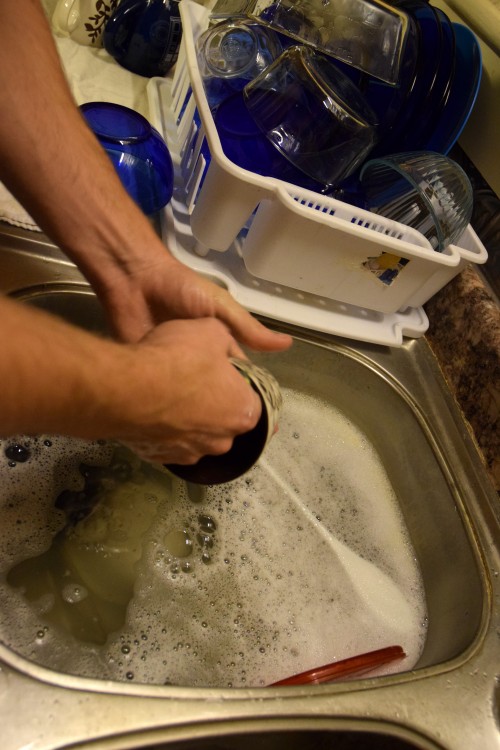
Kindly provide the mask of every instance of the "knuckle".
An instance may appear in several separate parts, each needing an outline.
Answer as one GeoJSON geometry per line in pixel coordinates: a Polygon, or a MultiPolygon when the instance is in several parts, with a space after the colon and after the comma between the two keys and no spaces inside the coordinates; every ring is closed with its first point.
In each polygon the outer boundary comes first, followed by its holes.
{"type": "Polygon", "coordinates": [[[244,412],[240,421],[241,425],[241,433],[248,432],[254,428],[258,421],[260,414],[256,410],[252,409],[244,412]]]}
{"type": "Polygon", "coordinates": [[[230,451],[233,443],[233,439],[228,437],[229,438],[221,438],[211,447],[210,451],[210,455],[224,455],[230,451]]]}

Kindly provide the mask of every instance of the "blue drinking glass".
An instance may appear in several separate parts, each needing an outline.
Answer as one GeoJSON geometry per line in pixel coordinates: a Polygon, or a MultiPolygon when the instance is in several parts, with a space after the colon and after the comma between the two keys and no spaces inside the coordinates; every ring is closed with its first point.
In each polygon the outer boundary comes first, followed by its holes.
{"type": "Polygon", "coordinates": [[[182,33],[182,27],[178,5],[178,0],[123,0],[106,23],[103,36],[103,45],[110,55],[123,67],[133,72],[146,77],[163,76],[167,73],[177,60],[182,33]]]}
{"type": "Polygon", "coordinates": [[[107,102],[89,102],[80,107],[83,115],[111,160],[124,187],[146,215],[152,214],[164,207],[170,200],[173,193],[174,173],[172,160],[166,144],[161,136],[142,115],[127,107],[107,102]]]}

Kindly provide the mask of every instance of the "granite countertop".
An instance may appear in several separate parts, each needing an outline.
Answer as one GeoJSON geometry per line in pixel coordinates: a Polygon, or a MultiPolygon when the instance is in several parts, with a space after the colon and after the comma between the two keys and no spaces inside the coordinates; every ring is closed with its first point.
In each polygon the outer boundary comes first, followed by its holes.
{"type": "Polygon", "coordinates": [[[498,294],[500,279],[500,198],[494,194],[460,149],[456,149],[450,155],[462,165],[471,179],[474,191],[474,211],[471,223],[488,251],[489,258],[485,267],[469,266],[429,301],[425,307],[430,321],[429,329],[426,335],[452,392],[455,396],[483,456],[496,490],[500,493],[500,308],[498,294]]]}
{"type": "Polygon", "coordinates": [[[500,433],[498,424],[500,408],[500,308],[477,269],[468,267],[427,303],[426,310],[430,320],[429,330],[426,335],[450,387],[472,431],[497,491],[500,492],[500,433]]]}

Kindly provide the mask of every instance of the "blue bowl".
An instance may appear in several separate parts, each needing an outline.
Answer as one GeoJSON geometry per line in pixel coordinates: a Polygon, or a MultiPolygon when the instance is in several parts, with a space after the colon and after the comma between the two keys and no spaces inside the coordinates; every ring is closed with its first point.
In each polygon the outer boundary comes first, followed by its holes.
{"type": "Polygon", "coordinates": [[[107,102],[89,102],[80,107],[83,115],[111,160],[124,187],[145,214],[152,214],[164,207],[170,200],[173,194],[174,174],[172,160],[166,144],[161,136],[142,115],[124,106],[107,102]]]}
{"type": "Polygon", "coordinates": [[[147,77],[163,76],[170,70],[177,60],[182,33],[182,27],[178,2],[162,0],[121,0],[104,27],[103,44],[107,52],[123,67],[134,73],[147,77]]]}
{"type": "Polygon", "coordinates": [[[223,101],[219,106],[215,114],[215,123],[224,154],[232,161],[242,168],[261,175],[277,178],[304,188],[318,192],[323,192],[326,186],[311,178],[292,164],[271,142],[259,128],[250,114],[245,104],[243,92],[237,92],[223,101]]]}

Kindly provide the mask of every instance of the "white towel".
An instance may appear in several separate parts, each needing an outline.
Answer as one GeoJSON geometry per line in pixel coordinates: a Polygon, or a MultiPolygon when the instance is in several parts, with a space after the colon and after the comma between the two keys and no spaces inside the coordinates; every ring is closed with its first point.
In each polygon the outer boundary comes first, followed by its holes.
{"type": "MultiPolygon", "coordinates": [[[[107,101],[126,106],[137,111],[147,118],[149,114],[146,89],[149,79],[132,73],[121,67],[103,48],[95,49],[85,45],[81,45],[68,38],[55,37],[62,63],[74,97],[78,105],[91,101],[107,101]]],[[[0,219],[16,226],[35,231],[41,231],[36,223],[4,186],[0,182],[0,219]]]]}
{"type": "Polygon", "coordinates": [[[37,224],[5,187],[1,182],[0,184],[0,219],[12,225],[35,231],[41,231],[37,224]]]}

